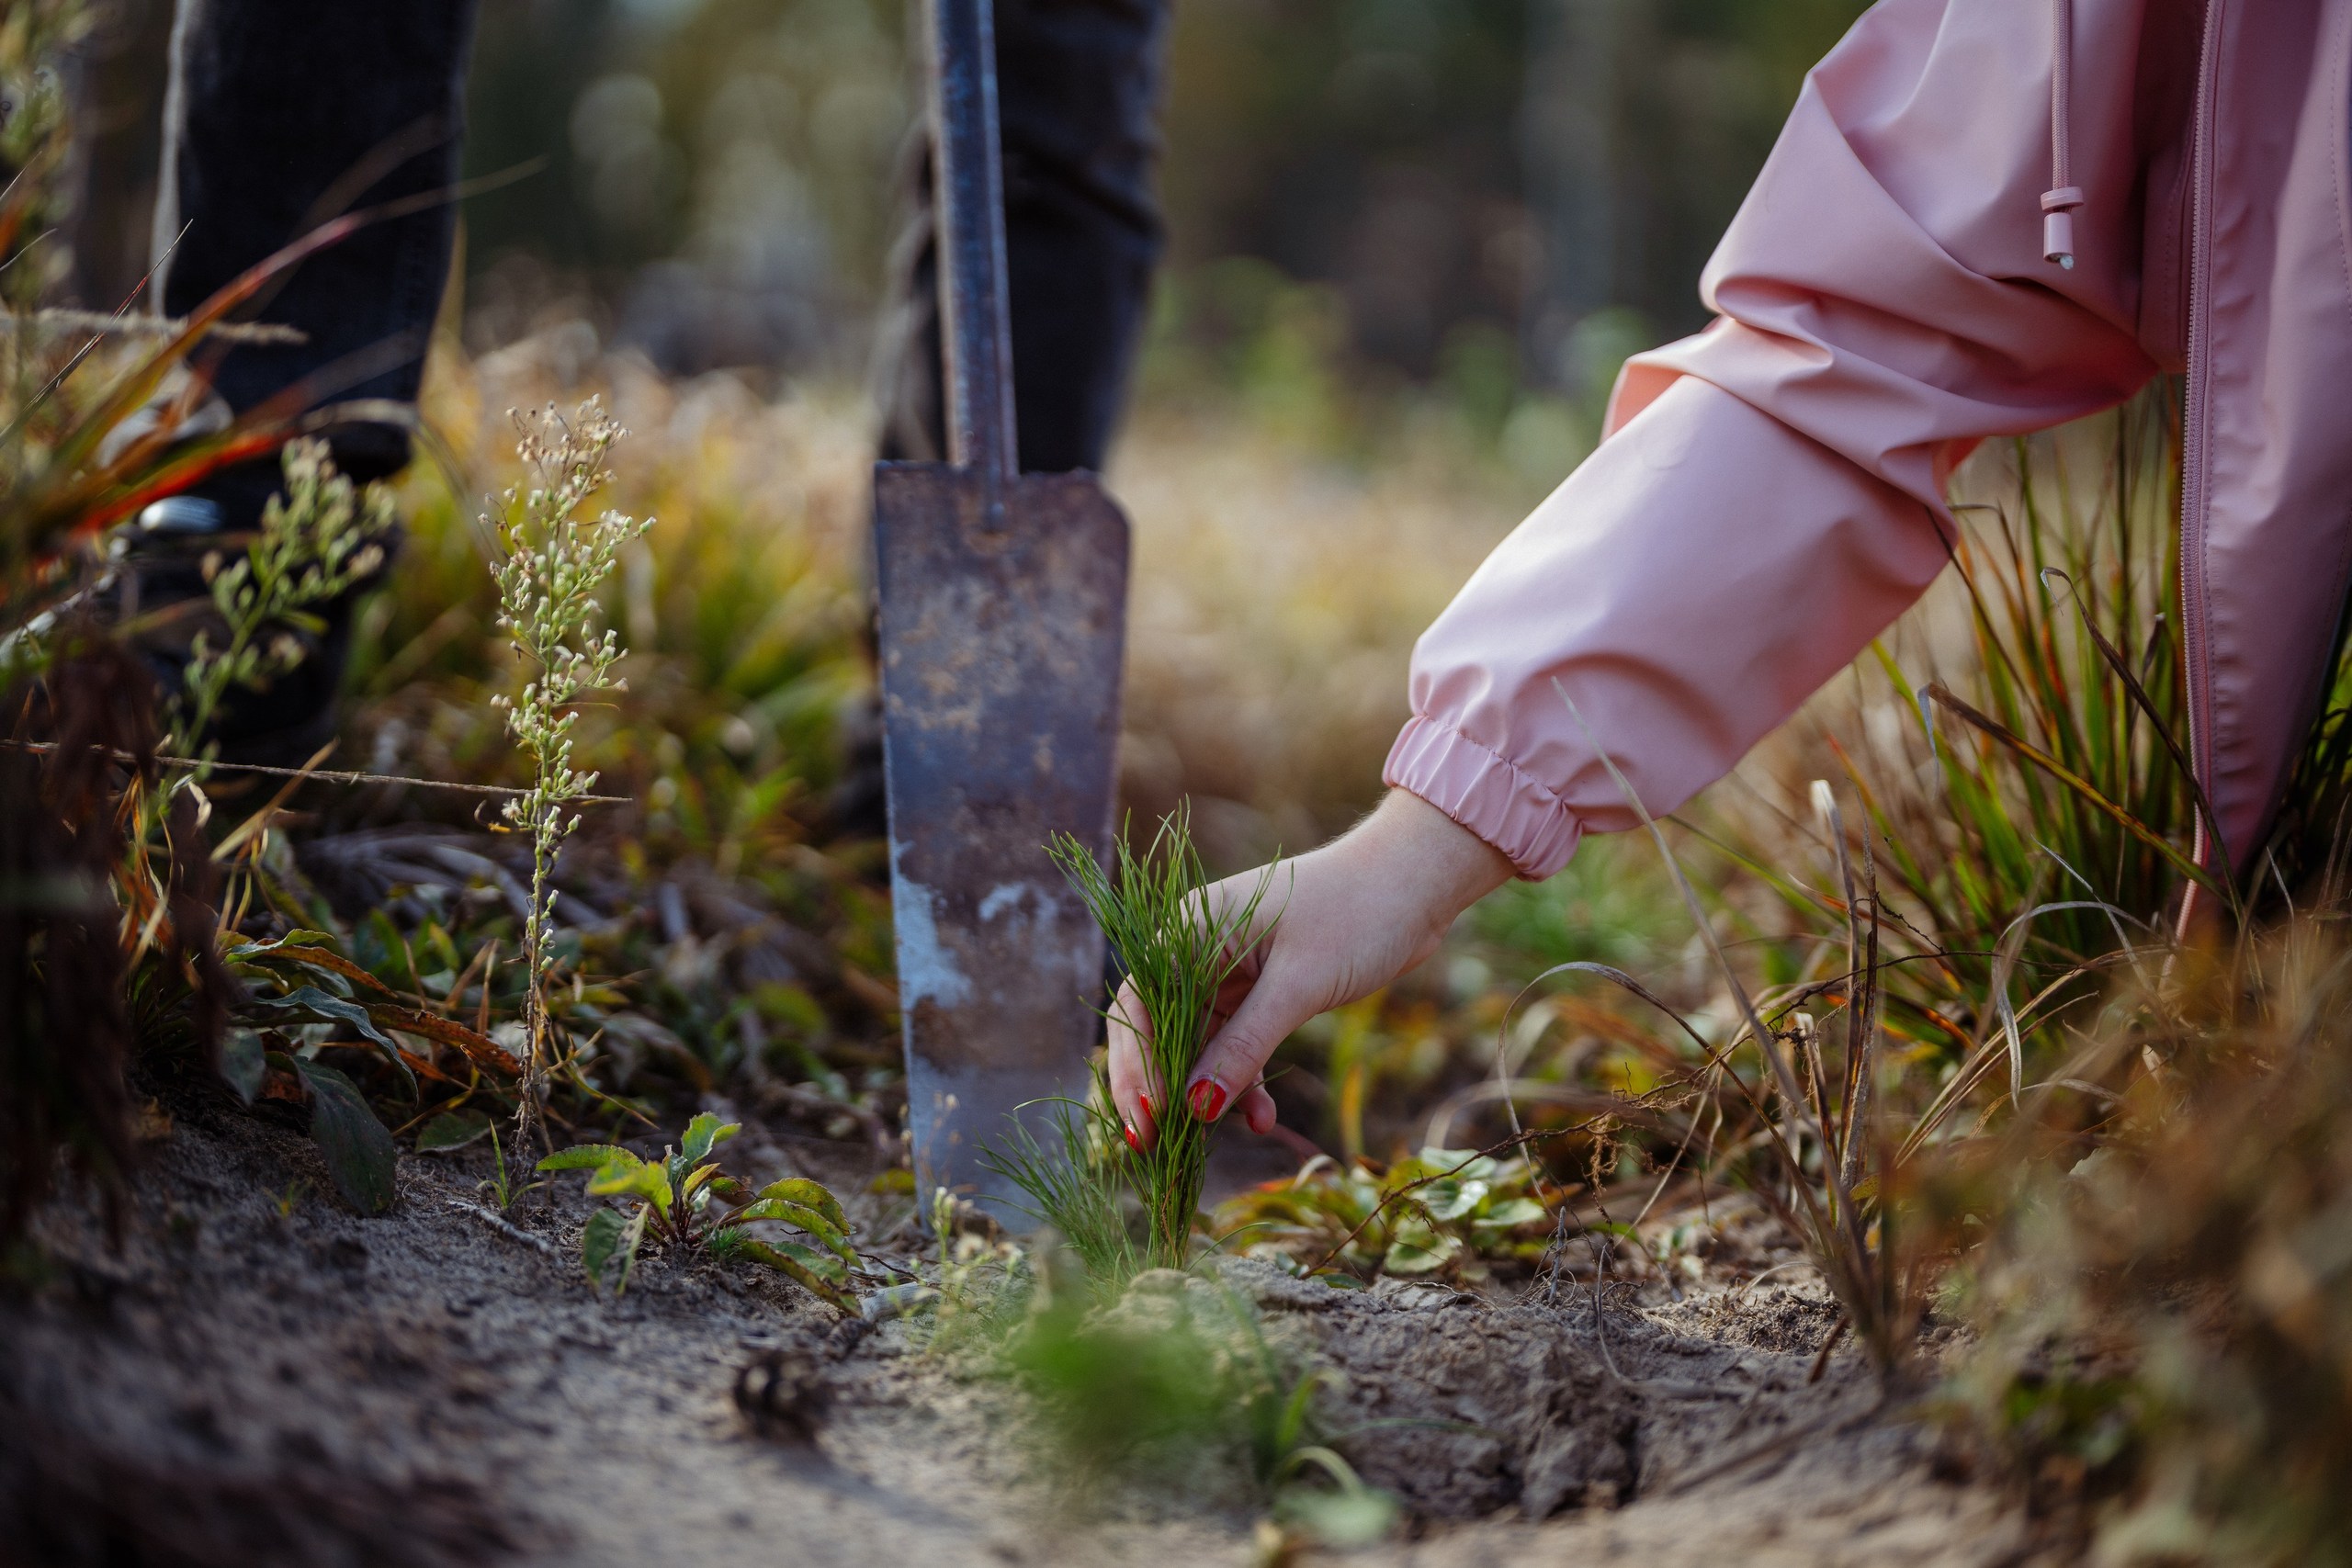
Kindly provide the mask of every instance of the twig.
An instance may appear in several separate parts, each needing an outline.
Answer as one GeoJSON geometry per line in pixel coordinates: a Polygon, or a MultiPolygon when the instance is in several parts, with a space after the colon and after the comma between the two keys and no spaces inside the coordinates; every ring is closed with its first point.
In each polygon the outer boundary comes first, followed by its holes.
{"type": "Polygon", "coordinates": [[[531,1247],[550,1258],[557,1256],[556,1248],[544,1238],[525,1231],[502,1215],[466,1200],[446,1200],[448,1208],[473,1215],[509,1238],[531,1247]]]}
{"type": "MultiPolygon", "coordinates": [[[[160,754],[145,760],[161,766],[180,769],[241,773],[350,784],[396,784],[511,798],[530,794],[526,789],[362,772],[327,771],[223,761],[160,754]]],[[[0,746],[40,753],[57,751],[57,744],[0,739],[0,746]]],[[[575,797],[582,803],[633,804],[632,797],[591,795],[575,797]]],[[[136,765],[143,760],[136,754],[117,749],[107,749],[113,761],[136,765]]]]}

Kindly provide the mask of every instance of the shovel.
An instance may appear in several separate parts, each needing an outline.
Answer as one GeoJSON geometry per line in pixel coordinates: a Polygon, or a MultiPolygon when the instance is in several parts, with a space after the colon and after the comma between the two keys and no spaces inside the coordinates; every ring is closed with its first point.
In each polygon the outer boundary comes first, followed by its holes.
{"type": "MultiPolygon", "coordinates": [[[[941,305],[951,463],[878,463],[875,481],[878,633],[893,906],[916,1190],[950,1190],[1023,1229],[1025,1221],[978,1161],[983,1144],[1003,1140],[1017,1110],[1049,1096],[1083,1097],[1103,974],[1102,936],[1044,850],[1050,834],[1067,831],[1102,855],[1111,837],[1129,544],[1126,519],[1091,474],[1020,475],[1017,463],[990,0],[928,0],[941,305]]],[[[1042,1135],[1054,1107],[1031,1108],[1022,1119],[1042,1135]]]]}

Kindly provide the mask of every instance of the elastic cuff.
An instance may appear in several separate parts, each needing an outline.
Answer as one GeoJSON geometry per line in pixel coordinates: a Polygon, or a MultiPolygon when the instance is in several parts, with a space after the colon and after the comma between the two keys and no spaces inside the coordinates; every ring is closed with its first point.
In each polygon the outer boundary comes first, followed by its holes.
{"type": "Polygon", "coordinates": [[[1384,782],[1420,797],[1502,853],[1524,879],[1543,881],[1567,864],[1580,838],[1582,826],[1555,793],[1503,757],[1438,721],[1417,715],[1401,731],[1384,767],[1384,782]]]}

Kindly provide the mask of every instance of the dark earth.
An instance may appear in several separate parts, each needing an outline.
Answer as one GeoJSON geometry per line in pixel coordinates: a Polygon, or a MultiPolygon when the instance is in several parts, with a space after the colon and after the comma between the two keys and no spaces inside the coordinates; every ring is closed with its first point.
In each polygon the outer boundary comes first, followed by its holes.
{"type": "MultiPolygon", "coordinates": [[[[0,1564],[84,1565],[740,1564],[1265,1563],[1328,1554],[1280,1541],[1245,1486],[1079,1496],[1042,1457],[1023,1396],[966,1359],[926,1350],[908,1323],[849,1319],[767,1272],[650,1256],[623,1297],[593,1292],[575,1258],[588,1202],[571,1178],[499,1216],[479,1191],[490,1153],[402,1157],[393,1212],[363,1219],[339,1203],[308,1139],[238,1114],[158,1122],[117,1246],[95,1201],[70,1190],[39,1224],[40,1258],[0,1299],[0,1564]],[[747,1418],[736,1395],[746,1369],[766,1415],[747,1418]]],[[[1651,1307],[1570,1281],[1479,1295],[1431,1284],[1344,1292],[1235,1258],[1193,1275],[1148,1274],[1116,1310],[1155,1323],[1238,1298],[1253,1302],[1270,1342],[1326,1369],[1317,1412],[1358,1472],[1404,1506],[1387,1541],[1340,1554],[1366,1563],[1991,1564],[2041,1561],[2046,1553],[2007,1493],[1967,1476],[1932,1428],[1906,1416],[1849,1346],[1820,1355],[1837,1312],[1803,1272],[1651,1307]]],[[[755,1123],[724,1151],[741,1174],[816,1176],[842,1191],[869,1248],[910,1250],[915,1233],[867,1192],[873,1156],[755,1123]]]]}

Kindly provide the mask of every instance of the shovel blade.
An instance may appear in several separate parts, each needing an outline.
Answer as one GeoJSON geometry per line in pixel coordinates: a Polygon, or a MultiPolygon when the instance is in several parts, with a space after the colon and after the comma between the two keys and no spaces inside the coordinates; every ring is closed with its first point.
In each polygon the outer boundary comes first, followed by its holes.
{"type": "MultiPolygon", "coordinates": [[[[877,464],[875,533],[893,906],[915,1172],[920,1194],[945,1186],[1016,1225],[1025,1220],[978,1158],[982,1144],[1001,1141],[1018,1107],[1053,1095],[1085,1096],[1087,1053],[1099,1036],[1103,948],[1100,931],[1044,850],[1053,833],[1069,832],[1098,855],[1107,852],[1112,827],[1129,542],[1126,518],[1089,474],[1023,476],[1003,487],[1001,517],[990,519],[978,472],[944,464],[877,464]]],[[[1050,1105],[1022,1113],[1033,1132],[1046,1138],[1050,1105]]]]}

